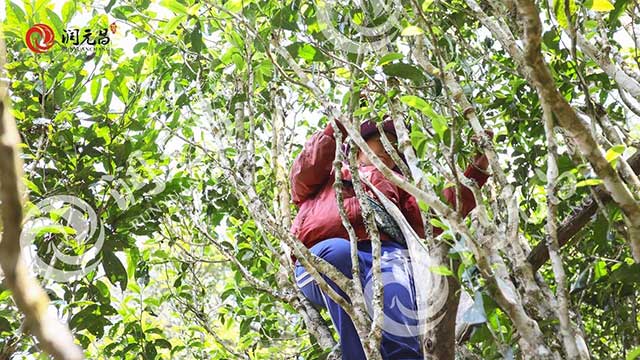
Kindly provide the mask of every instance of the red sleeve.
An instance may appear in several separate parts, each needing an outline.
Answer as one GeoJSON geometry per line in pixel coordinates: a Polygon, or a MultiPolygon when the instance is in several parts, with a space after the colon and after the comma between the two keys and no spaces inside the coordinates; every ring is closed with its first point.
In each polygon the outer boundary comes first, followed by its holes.
{"type": "MultiPolygon", "coordinates": [[[[474,209],[476,205],[472,191],[468,188],[462,185],[462,191],[461,195],[462,203],[462,215],[465,216],[474,209]]],[[[487,182],[488,175],[475,168],[473,165],[469,165],[464,173],[465,177],[475,180],[480,188],[487,182]]],[[[449,187],[443,190],[443,194],[449,204],[455,209],[457,203],[457,199],[455,190],[455,186],[449,187]]],[[[442,229],[434,226],[433,231],[434,237],[442,233],[442,229]]]]}
{"type": "Polygon", "coordinates": [[[390,200],[397,205],[399,204],[399,199],[400,195],[397,187],[387,179],[384,176],[381,172],[377,170],[372,171],[369,179],[372,185],[376,187],[380,191],[390,200]]]}
{"type": "Polygon", "coordinates": [[[335,157],[335,153],[336,143],[334,137],[334,131],[330,124],[324,130],[316,133],[308,140],[303,149],[294,162],[290,174],[290,178],[292,193],[292,199],[295,204],[299,205],[319,190],[321,186],[327,182],[331,173],[333,161],[335,157]]]}
{"type": "Polygon", "coordinates": [[[416,233],[419,237],[424,238],[425,234],[424,226],[421,215],[419,207],[416,199],[405,191],[401,189],[400,192],[400,199],[401,209],[405,217],[416,233]]]}

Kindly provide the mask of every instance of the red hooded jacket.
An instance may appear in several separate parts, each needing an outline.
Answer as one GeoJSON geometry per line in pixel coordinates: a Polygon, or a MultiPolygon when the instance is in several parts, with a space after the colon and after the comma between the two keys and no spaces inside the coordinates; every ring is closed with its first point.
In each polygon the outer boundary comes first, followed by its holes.
{"type": "MultiPolygon", "coordinates": [[[[319,131],[310,138],[293,164],[290,175],[293,202],[300,208],[290,231],[308,248],[323,240],[338,237],[348,239],[348,234],[342,223],[338,210],[334,188],[333,162],[335,157],[336,142],[333,128],[329,124],[323,131],[319,131]]],[[[424,227],[421,220],[418,204],[415,198],[386,179],[378,170],[368,167],[359,169],[367,173],[372,184],[399,207],[409,223],[420,237],[425,237],[424,227]]],[[[344,205],[348,218],[354,229],[359,240],[368,239],[359,204],[353,189],[346,186],[343,190],[344,205]]],[[[476,206],[472,191],[463,186],[462,191],[462,212],[465,216],[476,206]]],[[[486,183],[488,176],[470,165],[463,175],[474,180],[481,186],[486,183]]],[[[444,189],[444,196],[451,205],[455,207],[456,199],[454,186],[444,189]]],[[[348,169],[343,168],[343,180],[351,180],[348,169]]],[[[434,236],[442,233],[442,229],[433,227],[434,236]]],[[[389,240],[386,234],[380,233],[381,240],[389,240]]]]}

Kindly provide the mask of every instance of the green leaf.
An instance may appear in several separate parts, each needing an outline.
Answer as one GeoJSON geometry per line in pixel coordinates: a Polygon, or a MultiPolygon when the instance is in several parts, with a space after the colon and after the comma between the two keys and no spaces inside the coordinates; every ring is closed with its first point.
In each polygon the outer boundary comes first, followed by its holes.
{"type": "Polygon", "coordinates": [[[237,13],[241,11],[243,7],[247,5],[249,1],[243,0],[230,0],[225,3],[224,7],[233,13],[237,13]]]}
{"type": "Polygon", "coordinates": [[[416,67],[415,66],[403,63],[399,63],[395,64],[388,64],[383,67],[383,71],[386,75],[391,76],[412,80],[414,83],[419,84],[423,83],[425,81],[425,77],[421,70],[416,67]]]}
{"type": "Polygon", "coordinates": [[[0,291],[0,301],[3,301],[7,299],[11,296],[11,292],[8,290],[4,290],[0,291]]]}
{"type": "Polygon", "coordinates": [[[74,15],[76,11],[76,0],[71,0],[69,1],[68,1],[63,5],[61,15],[62,13],[62,20],[66,25],[71,20],[74,15]]]}
{"type": "Polygon", "coordinates": [[[154,343],[155,346],[161,348],[171,349],[172,347],[171,343],[168,340],[160,338],[155,340],[154,343]]]}
{"type": "Polygon", "coordinates": [[[188,14],[188,10],[186,6],[175,0],[161,0],[160,5],[177,14],[181,14],[184,15],[188,14]]]}
{"type": "Polygon", "coordinates": [[[31,181],[25,177],[23,177],[23,182],[27,187],[30,191],[36,194],[40,195],[41,193],[40,189],[31,181]]]}
{"type": "Polygon", "coordinates": [[[434,1],[435,0],[424,0],[421,6],[422,10],[422,11],[427,12],[429,8],[434,1]]]}
{"type": "Polygon", "coordinates": [[[55,234],[72,235],[76,233],[75,229],[71,227],[58,224],[50,224],[48,225],[39,226],[35,228],[35,236],[37,237],[41,236],[45,234],[55,234]]]}
{"type": "Polygon", "coordinates": [[[382,66],[396,60],[403,59],[405,55],[398,53],[390,53],[385,55],[378,61],[378,65],[382,66]]]}
{"type": "Polygon", "coordinates": [[[612,26],[625,11],[627,7],[629,0],[619,0],[615,1],[615,9],[610,13],[609,18],[609,24],[612,26]]]}
{"type": "Polygon", "coordinates": [[[11,324],[10,323],[6,318],[2,317],[0,317],[0,334],[4,332],[11,332],[12,330],[11,324]]]}
{"type": "Polygon", "coordinates": [[[430,208],[428,204],[427,204],[421,200],[416,200],[418,201],[418,205],[421,211],[428,212],[430,208]]]}
{"type": "Polygon", "coordinates": [[[110,298],[110,293],[109,289],[105,283],[99,280],[98,280],[95,285],[99,292],[101,297],[107,300],[111,299],[110,298]]]}
{"type": "Polygon", "coordinates": [[[438,116],[431,117],[431,122],[434,129],[439,136],[440,138],[444,140],[444,135],[448,128],[447,120],[443,117],[438,115],[438,116]]]}
{"type": "Polygon", "coordinates": [[[113,12],[114,17],[125,20],[127,20],[135,10],[133,7],[126,5],[122,6],[119,6],[112,9],[112,14],[113,12]]]}
{"type": "Polygon", "coordinates": [[[416,26],[410,25],[403,29],[401,33],[402,36],[415,36],[423,34],[424,32],[422,29],[416,26]]]}
{"type": "Polygon", "coordinates": [[[250,327],[251,319],[246,318],[241,321],[241,322],[239,330],[240,335],[242,336],[246,335],[250,331],[250,327]]]}
{"type": "Polygon", "coordinates": [[[203,46],[202,38],[202,34],[200,29],[199,22],[198,25],[193,31],[190,36],[190,40],[193,52],[200,52],[203,46]]]}
{"type": "Polygon", "coordinates": [[[416,96],[410,95],[404,95],[406,96],[402,96],[400,100],[404,103],[411,107],[415,108],[428,115],[430,115],[425,112],[426,111],[431,108],[427,102],[421,98],[416,96]]]}
{"type": "MultiPolygon", "coordinates": [[[[138,42],[133,48],[133,52],[136,53],[146,48],[147,48],[148,44],[147,42],[138,42]]],[[[138,67],[136,71],[138,72],[141,70],[138,67]]],[[[142,65],[142,62],[140,62],[140,65],[142,65]]]]}
{"type": "Polygon", "coordinates": [[[353,22],[358,25],[362,25],[363,19],[364,21],[364,16],[362,12],[360,10],[353,15],[353,22]]]}
{"type": "Polygon", "coordinates": [[[317,51],[314,47],[308,44],[304,44],[298,48],[298,56],[308,61],[312,61],[314,58],[317,51]]]}
{"type": "Polygon", "coordinates": [[[632,285],[636,283],[640,282],[640,264],[635,263],[631,265],[626,263],[617,263],[612,266],[611,277],[611,282],[618,282],[627,284],[632,285]]]}
{"type": "MultiPolygon", "coordinates": [[[[556,18],[559,24],[564,28],[568,28],[569,23],[565,9],[565,0],[553,0],[553,7],[556,18]]],[[[569,12],[572,22],[578,9],[577,4],[576,6],[575,0],[569,0],[569,12]]]]}
{"type": "Polygon", "coordinates": [[[169,20],[163,29],[163,34],[166,35],[173,33],[178,26],[187,19],[187,15],[181,15],[173,17],[171,20],[169,20]]]}
{"type": "Polygon", "coordinates": [[[48,19],[52,24],[55,29],[60,34],[64,33],[65,27],[62,21],[58,15],[53,11],[52,10],[47,8],[46,10],[48,19]]]}
{"type": "Polygon", "coordinates": [[[128,278],[127,273],[123,265],[117,256],[111,251],[104,251],[103,256],[103,260],[102,265],[105,273],[112,284],[115,286],[118,282],[122,291],[123,291],[127,288],[128,278]]]}
{"type": "Polygon", "coordinates": [[[434,226],[444,230],[448,230],[450,228],[447,226],[438,219],[434,218],[433,218],[431,219],[430,220],[430,224],[434,226]]]}
{"type": "Polygon", "coordinates": [[[148,359],[156,359],[157,357],[157,351],[154,343],[148,342],[145,346],[145,358],[148,359]]]}
{"type": "Polygon", "coordinates": [[[419,110],[430,118],[433,127],[437,134],[439,135],[440,139],[444,139],[444,135],[448,128],[448,123],[446,118],[439,114],[435,112],[431,106],[424,100],[416,96],[411,95],[401,96],[401,101],[411,107],[415,108],[419,110]]]}
{"type": "Polygon", "coordinates": [[[441,266],[433,266],[429,267],[429,269],[432,273],[443,276],[453,276],[454,274],[449,268],[443,265],[439,265],[441,266]]]}
{"type": "MultiPolygon", "coordinates": [[[[271,19],[271,26],[275,28],[279,28],[294,31],[298,29],[296,21],[298,16],[297,12],[291,10],[289,6],[282,8],[275,13],[271,19]]],[[[312,31],[313,26],[310,25],[309,29],[310,33],[315,31],[312,31]]]]}
{"type": "Polygon", "coordinates": [[[101,86],[101,78],[97,78],[92,80],[91,85],[91,90],[92,102],[95,104],[98,98],[100,92],[101,86]]]}
{"type": "Polygon", "coordinates": [[[109,106],[112,100],[113,95],[113,91],[111,86],[106,86],[104,87],[103,88],[103,97],[105,106],[109,106]]]}
{"type": "Polygon", "coordinates": [[[17,20],[20,23],[26,23],[25,14],[21,7],[10,1],[7,10],[8,15],[7,20],[10,21],[12,20],[15,21],[17,20]]]}
{"type": "Polygon", "coordinates": [[[115,4],[116,0],[110,0],[108,4],[104,7],[106,13],[109,13],[114,4],[115,4]]]}
{"type": "Polygon", "coordinates": [[[317,48],[313,45],[301,42],[296,42],[286,47],[289,53],[293,56],[301,58],[309,62],[317,61],[326,61],[327,57],[317,48]]]}
{"type": "Polygon", "coordinates": [[[640,358],[640,346],[639,346],[630,351],[627,355],[626,360],[634,360],[640,358]]]}
{"type": "Polygon", "coordinates": [[[417,131],[412,131],[410,135],[412,146],[416,150],[416,154],[417,154],[419,158],[423,158],[425,153],[427,138],[423,132],[417,131]]]}
{"type": "Polygon", "coordinates": [[[615,162],[623,153],[625,149],[624,145],[619,144],[619,145],[612,146],[609,150],[607,150],[605,157],[605,159],[615,167],[616,166],[616,162],[615,162]]]}
{"type": "Polygon", "coordinates": [[[585,179],[587,180],[578,181],[580,182],[576,183],[576,187],[593,186],[602,184],[604,182],[600,179],[585,179]]]}
{"type": "Polygon", "coordinates": [[[608,12],[613,10],[616,8],[607,0],[591,0],[591,5],[589,8],[594,11],[599,12],[608,12]]]}
{"type": "Polygon", "coordinates": [[[597,280],[604,276],[608,274],[608,273],[605,261],[599,260],[594,265],[594,270],[595,280],[597,280]]]}
{"type": "Polygon", "coordinates": [[[355,111],[354,111],[353,115],[357,117],[362,117],[362,116],[370,114],[372,112],[372,108],[368,107],[364,107],[360,108],[355,111]]]}

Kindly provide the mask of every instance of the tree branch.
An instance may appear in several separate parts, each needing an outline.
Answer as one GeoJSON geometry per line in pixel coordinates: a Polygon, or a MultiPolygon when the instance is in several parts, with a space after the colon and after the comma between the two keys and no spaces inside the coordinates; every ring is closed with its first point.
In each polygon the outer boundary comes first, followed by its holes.
{"type": "MultiPolygon", "coordinates": [[[[581,230],[592,220],[598,208],[598,204],[592,195],[590,196],[576,212],[565,220],[558,228],[558,241],[560,249],[564,246],[581,230]]],[[[545,242],[541,242],[532,250],[527,259],[535,272],[549,259],[548,251],[545,242]]],[[[640,152],[637,152],[627,160],[627,161],[636,174],[640,174],[640,152]]],[[[598,199],[604,203],[611,202],[612,199],[603,186],[598,186],[595,191],[598,199]]]]}
{"type": "Polygon", "coordinates": [[[524,24],[525,41],[526,45],[524,56],[531,75],[533,85],[538,89],[539,96],[545,98],[559,121],[559,125],[567,131],[576,143],[581,153],[589,161],[597,175],[604,181],[605,188],[610,192],[613,199],[620,207],[625,215],[626,222],[629,228],[630,243],[634,259],[640,263],[640,206],[606,158],[604,153],[589,131],[556,87],[554,80],[541,54],[541,23],[538,13],[538,8],[532,0],[517,0],[518,10],[524,24]]]}
{"type": "MultiPolygon", "coordinates": [[[[43,350],[57,359],[74,360],[84,358],[83,352],[74,342],[74,338],[67,326],[61,323],[53,311],[49,308],[50,304],[48,296],[38,282],[31,274],[21,254],[20,239],[23,217],[23,187],[21,182],[23,164],[20,157],[19,146],[21,140],[13,117],[10,112],[10,101],[7,87],[3,83],[0,87],[0,191],[2,227],[2,237],[0,241],[0,265],[4,273],[6,286],[11,290],[17,306],[25,315],[25,328],[31,331],[39,341],[39,345],[43,350]]],[[[0,68],[4,68],[5,60],[5,51],[4,42],[0,40],[0,68]]]]}
{"type": "Polygon", "coordinates": [[[570,359],[578,359],[579,355],[577,350],[576,341],[571,328],[571,324],[569,316],[569,306],[566,275],[559,250],[557,226],[557,207],[560,201],[556,194],[557,190],[558,169],[557,162],[557,143],[555,139],[553,115],[552,111],[548,103],[541,97],[543,112],[545,133],[547,138],[548,153],[547,168],[547,183],[546,188],[547,194],[547,218],[546,229],[548,234],[546,243],[552,263],[553,271],[557,286],[556,293],[559,307],[556,312],[557,312],[560,324],[560,332],[562,336],[566,356],[570,359]]]}

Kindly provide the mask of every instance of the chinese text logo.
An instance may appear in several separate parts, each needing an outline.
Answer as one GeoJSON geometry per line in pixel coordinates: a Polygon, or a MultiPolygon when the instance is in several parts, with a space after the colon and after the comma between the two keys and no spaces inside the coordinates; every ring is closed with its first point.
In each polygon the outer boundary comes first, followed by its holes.
{"type": "Polygon", "coordinates": [[[97,31],[97,35],[93,36],[93,30],[88,28],[83,30],[81,34],[80,29],[76,28],[74,29],[68,29],[63,33],[62,38],[62,43],[67,44],[71,44],[77,46],[88,45],[95,46],[96,44],[103,45],[107,45],[110,41],[107,28],[100,29],[97,31]]]}
{"type": "MultiPolygon", "coordinates": [[[[63,44],[73,51],[87,51],[92,52],[97,47],[105,46],[111,42],[109,35],[109,29],[115,35],[118,26],[114,22],[108,27],[99,29],[81,28],[66,29],[61,33],[62,37],[61,42],[63,44]]],[[[50,49],[54,44],[55,37],[53,30],[49,25],[43,24],[36,24],[27,31],[25,41],[29,49],[36,53],[42,53],[50,49]]]]}

